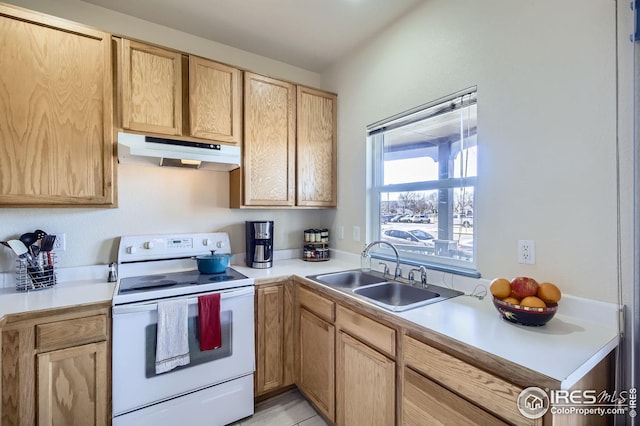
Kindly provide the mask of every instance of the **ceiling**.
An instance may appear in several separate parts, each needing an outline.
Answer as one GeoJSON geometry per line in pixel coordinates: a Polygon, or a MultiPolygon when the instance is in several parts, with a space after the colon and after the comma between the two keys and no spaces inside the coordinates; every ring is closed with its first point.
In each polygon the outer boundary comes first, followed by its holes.
{"type": "Polygon", "coordinates": [[[284,62],[310,71],[321,72],[352,50],[388,26],[423,0],[83,0],[83,1],[237,48],[284,62]]]}

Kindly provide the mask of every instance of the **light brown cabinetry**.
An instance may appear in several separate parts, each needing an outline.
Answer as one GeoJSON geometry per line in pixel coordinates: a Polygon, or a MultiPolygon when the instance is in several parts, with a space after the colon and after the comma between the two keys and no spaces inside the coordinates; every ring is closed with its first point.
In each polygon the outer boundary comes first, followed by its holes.
{"type": "Polygon", "coordinates": [[[297,318],[296,364],[297,368],[296,381],[297,386],[314,405],[329,421],[334,422],[335,416],[335,328],[333,324],[335,317],[335,303],[328,299],[302,286],[297,286],[296,293],[298,307],[297,318]]]}
{"type": "Polygon", "coordinates": [[[244,136],[242,169],[231,172],[230,193],[231,207],[335,207],[337,203],[336,192],[336,115],[337,97],[333,94],[295,85],[284,81],[246,72],[244,83],[244,136]]]}
{"type": "Polygon", "coordinates": [[[0,205],[113,205],[115,201],[114,154],[112,128],[113,114],[111,36],[105,33],[63,20],[0,4],[0,112],[0,205]]]}
{"type": "Polygon", "coordinates": [[[237,176],[237,181],[231,181],[232,207],[247,206],[293,206],[295,201],[295,88],[292,84],[255,74],[246,72],[244,80],[244,136],[242,169],[231,172],[237,176]]]}
{"type": "Polygon", "coordinates": [[[345,333],[341,331],[338,334],[336,368],[336,425],[360,425],[364,426],[375,425],[383,426],[395,424],[395,362],[345,333]]]}
{"type": "Polygon", "coordinates": [[[257,287],[256,330],[256,356],[255,395],[260,396],[283,388],[293,384],[293,318],[292,285],[289,281],[270,285],[262,285],[257,287]]]}
{"type": "Polygon", "coordinates": [[[196,56],[189,56],[189,135],[193,137],[213,140],[235,144],[240,144],[242,135],[242,72],[238,69],[196,56]]]}
{"type": "Polygon", "coordinates": [[[206,59],[122,38],[120,60],[120,92],[121,124],[122,128],[142,133],[211,140],[229,144],[239,144],[242,136],[242,72],[238,69],[206,59]]]}
{"type": "Polygon", "coordinates": [[[108,303],[88,306],[61,309],[5,317],[1,332],[1,407],[3,425],[67,424],[108,425],[110,416],[109,352],[110,320],[108,303]]]}
{"type": "Polygon", "coordinates": [[[38,398],[38,425],[68,425],[91,424],[100,425],[107,424],[107,391],[108,387],[107,368],[107,342],[100,342],[37,354],[38,398]]]}
{"type": "Polygon", "coordinates": [[[337,99],[336,95],[305,87],[297,86],[297,132],[296,151],[297,189],[296,199],[299,206],[332,207],[337,206],[336,175],[337,160],[336,129],[337,99]]]}
{"type": "MultiPolygon", "coordinates": [[[[444,394],[447,400],[461,398],[488,412],[510,424],[525,425],[542,425],[542,419],[527,419],[518,411],[517,398],[523,388],[506,381],[490,373],[408,336],[404,336],[403,345],[405,365],[418,372],[430,381],[438,384],[445,389],[440,389],[433,395],[444,394]]],[[[409,414],[411,418],[420,417],[413,407],[416,398],[421,398],[414,392],[408,400],[406,389],[403,401],[405,414],[409,414]]],[[[414,387],[426,393],[430,388],[427,381],[414,381],[414,387]]],[[[429,414],[437,418],[446,418],[449,414],[446,407],[442,405],[440,413],[433,412],[429,414]]]]}
{"type": "Polygon", "coordinates": [[[129,40],[123,38],[122,43],[121,68],[121,82],[122,92],[121,97],[122,127],[126,129],[170,135],[180,135],[182,131],[182,55],[178,52],[173,51],[129,40]]]}
{"type": "Polygon", "coordinates": [[[403,418],[403,424],[410,426],[420,426],[433,424],[469,426],[482,425],[508,425],[506,423],[429,379],[408,368],[404,368],[403,418]]]}
{"type": "Polygon", "coordinates": [[[396,352],[396,331],[368,317],[339,305],[336,310],[336,325],[338,329],[336,364],[336,425],[395,425],[396,386],[394,357],[396,352]]]}

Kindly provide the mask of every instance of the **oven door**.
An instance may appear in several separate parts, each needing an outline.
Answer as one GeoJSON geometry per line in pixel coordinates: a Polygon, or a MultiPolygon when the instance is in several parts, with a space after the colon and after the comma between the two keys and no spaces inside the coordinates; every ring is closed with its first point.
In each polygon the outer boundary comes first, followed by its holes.
{"type": "Polygon", "coordinates": [[[140,408],[252,373],[255,369],[254,346],[254,286],[216,292],[221,294],[220,307],[222,334],[222,347],[214,350],[200,351],[197,333],[198,305],[195,295],[183,296],[189,300],[189,338],[190,360],[189,364],[158,375],[155,374],[155,360],[157,317],[157,302],[151,301],[115,306],[113,312],[112,396],[114,417],[140,408]]]}

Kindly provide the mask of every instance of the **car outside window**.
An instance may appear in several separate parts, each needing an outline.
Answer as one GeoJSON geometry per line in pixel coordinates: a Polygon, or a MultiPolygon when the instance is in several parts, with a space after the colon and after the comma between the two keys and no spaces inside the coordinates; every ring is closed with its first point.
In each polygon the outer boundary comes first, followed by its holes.
{"type": "MultiPolygon", "coordinates": [[[[368,194],[368,205],[371,221],[368,225],[370,237],[388,241],[396,246],[404,262],[417,265],[422,264],[456,272],[475,274],[475,259],[476,255],[474,206],[476,194],[478,144],[477,139],[477,96],[475,88],[471,88],[381,121],[368,127],[368,154],[372,172],[372,185],[368,194]]],[[[390,255],[391,251],[380,245],[372,255],[383,258],[390,255]]]]}

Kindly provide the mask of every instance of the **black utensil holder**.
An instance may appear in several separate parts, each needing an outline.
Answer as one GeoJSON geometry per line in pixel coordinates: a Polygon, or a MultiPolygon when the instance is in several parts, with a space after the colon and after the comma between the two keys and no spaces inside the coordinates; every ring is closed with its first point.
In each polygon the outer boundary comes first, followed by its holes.
{"type": "Polygon", "coordinates": [[[25,258],[21,258],[16,261],[16,291],[28,291],[39,290],[53,287],[56,283],[56,276],[55,271],[56,257],[55,253],[50,253],[50,260],[44,253],[40,253],[35,262],[30,262],[25,258]]]}

